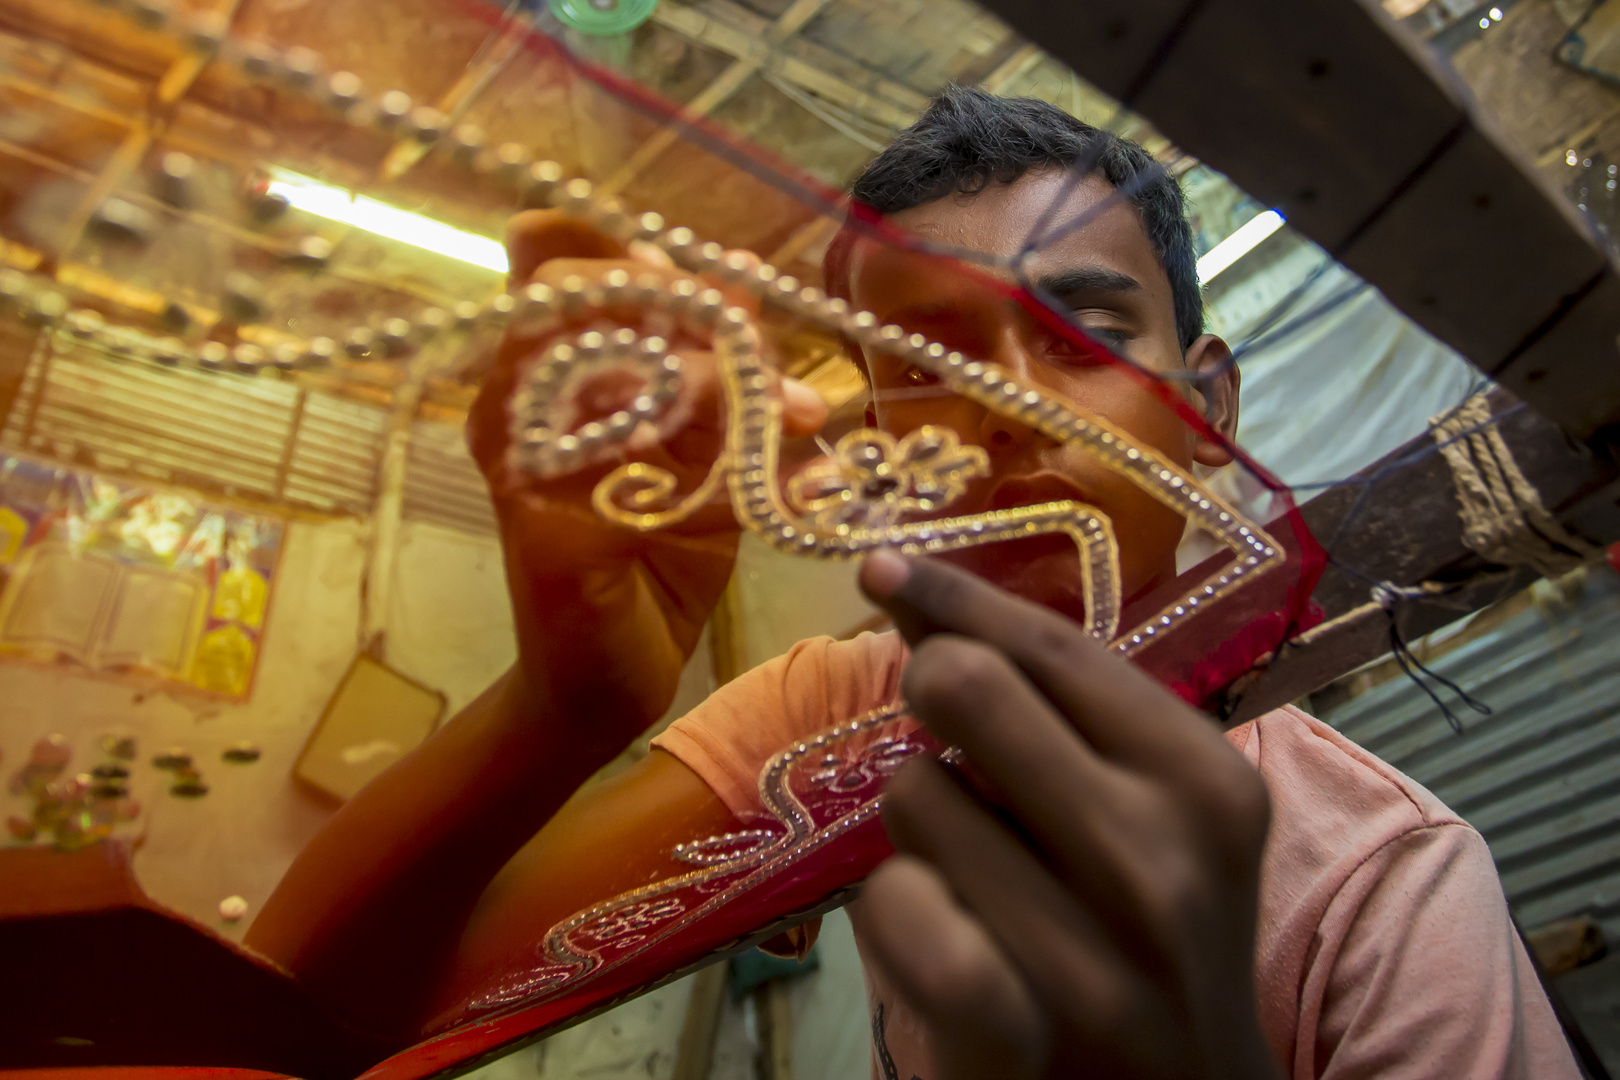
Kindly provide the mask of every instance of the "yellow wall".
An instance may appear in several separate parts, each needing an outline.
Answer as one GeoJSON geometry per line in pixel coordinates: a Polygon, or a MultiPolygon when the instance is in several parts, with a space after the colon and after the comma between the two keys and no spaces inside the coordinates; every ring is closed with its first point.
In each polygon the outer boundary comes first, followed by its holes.
{"type": "MultiPolygon", "coordinates": [[[[186,695],[144,689],[63,669],[42,669],[15,663],[0,663],[0,766],[8,775],[26,759],[34,739],[57,732],[76,750],[72,768],[85,771],[101,759],[97,740],[108,731],[136,736],[140,755],[132,771],[132,792],[143,804],[144,837],[134,864],[142,884],[157,900],[238,937],[293,857],[331,812],[328,806],[295,787],[289,778],[294,761],[356,651],[364,555],[361,522],[292,524],[277,579],[257,681],[249,703],[225,704],[186,695]],[[195,801],[173,797],[150,758],[172,745],[191,752],[211,792],[195,801]],[[237,742],[251,742],[263,750],[257,763],[236,766],[221,762],[221,750],[237,742]],[[233,926],[218,919],[218,902],[235,893],[250,901],[250,915],[233,926]]],[[[453,710],[477,694],[512,660],[513,644],[499,551],[495,542],[424,524],[406,524],[401,534],[387,657],[405,673],[447,693],[453,710]]],[[[28,804],[18,797],[0,793],[0,812],[26,814],[28,804]]]]}
{"type": "MultiPolygon", "coordinates": [[[[51,733],[66,736],[75,751],[72,769],[83,772],[101,760],[98,742],[103,733],[133,734],[140,744],[130,787],[143,806],[135,872],[153,898],[238,938],[293,858],[329,815],[331,807],[291,783],[292,765],[357,649],[362,574],[365,564],[362,522],[291,524],[277,578],[257,681],[250,702],[232,705],[57,668],[0,662],[0,769],[8,775],[26,760],[34,740],[51,733]],[[149,765],[154,753],[177,746],[191,753],[211,791],[195,801],[169,795],[166,775],[149,765]],[[222,763],[221,750],[244,741],[262,749],[260,761],[245,766],[222,763]],[[231,894],[247,898],[250,913],[235,925],[220,920],[217,905],[231,894]]],[[[386,659],[405,674],[447,694],[451,716],[512,662],[515,646],[499,548],[495,540],[421,523],[403,525],[387,615],[386,659]]],[[[778,654],[804,635],[843,632],[869,612],[853,589],[853,567],[777,556],[749,538],[738,561],[743,662],[751,666],[778,654]]],[[[693,706],[712,689],[706,645],[689,665],[672,716],[693,706]]],[[[0,814],[27,814],[27,801],[0,790],[0,814]]]]}

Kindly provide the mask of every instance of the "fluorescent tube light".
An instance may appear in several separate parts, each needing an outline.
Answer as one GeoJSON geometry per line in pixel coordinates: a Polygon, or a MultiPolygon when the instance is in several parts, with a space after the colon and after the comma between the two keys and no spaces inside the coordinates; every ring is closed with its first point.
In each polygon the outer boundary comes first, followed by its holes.
{"type": "Polygon", "coordinates": [[[464,231],[424,216],[293,173],[276,169],[268,186],[269,193],[282,196],[293,208],[501,273],[507,273],[509,266],[503,246],[496,240],[464,231]]]}
{"type": "Polygon", "coordinates": [[[1247,222],[1196,261],[1196,272],[1200,283],[1205,284],[1232,265],[1279,229],[1285,223],[1282,215],[1274,210],[1267,210],[1247,222]]]}

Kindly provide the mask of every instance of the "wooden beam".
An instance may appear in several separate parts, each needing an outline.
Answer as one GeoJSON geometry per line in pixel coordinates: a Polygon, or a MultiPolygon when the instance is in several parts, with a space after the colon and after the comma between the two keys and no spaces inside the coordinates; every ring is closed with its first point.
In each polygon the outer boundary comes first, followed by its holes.
{"type": "MultiPolygon", "coordinates": [[[[1540,576],[1531,569],[1491,565],[1465,545],[1452,475],[1430,434],[1416,438],[1362,472],[1363,478],[1391,474],[1370,489],[1359,483],[1331,489],[1300,508],[1311,530],[1343,566],[1329,566],[1312,597],[1325,613],[1326,622],[1285,647],[1267,668],[1239,680],[1226,694],[1232,722],[1244,720],[1301,697],[1390,651],[1389,614],[1372,600],[1371,582],[1389,582],[1406,588],[1432,583],[1431,596],[1399,604],[1396,617],[1403,640],[1419,637],[1528,586],[1540,576]]],[[[1572,532],[1602,546],[1620,539],[1620,464],[1568,439],[1556,425],[1532,410],[1520,408],[1511,394],[1498,388],[1488,398],[1497,428],[1522,472],[1537,489],[1543,505],[1572,532]]]]}
{"type": "Polygon", "coordinates": [[[780,268],[790,265],[819,244],[829,242],[839,229],[841,223],[837,218],[816,217],[798,229],[765,259],[771,265],[780,268]]]}
{"type": "Polygon", "coordinates": [[[1534,164],[1539,170],[1555,165],[1564,159],[1570,148],[1578,147],[1620,119],[1620,96],[1617,96],[1612,109],[1567,135],[1558,145],[1548,149],[1535,160],[1534,164]]]}
{"type": "MultiPolygon", "coordinates": [[[[453,85],[440,97],[435,106],[445,117],[447,125],[453,125],[477,97],[523,47],[532,30],[533,21],[527,12],[509,13],[487,44],[473,59],[453,85]]],[[[378,169],[378,182],[386,184],[397,180],[424,158],[432,150],[432,144],[406,135],[395,143],[378,169]]]]}
{"type": "Polygon", "coordinates": [[[987,6],[1105,91],[1145,116],[1179,146],[1220,170],[1377,287],[1403,312],[1576,436],[1588,440],[1620,419],[1620,275],[1583,219],[1496,135],[1449,71],[1367,0],[1108,0],[1058,7],[1035,0],[987,0],[987,6]]]}
{"type": "Polygon", "coordinates": [[[982,81],[980,85],[986,90],[992,93],[998,93],[1006,86],[1039,64],[1045,54],[1038,46],[1026,44],[1019,48],[991,71],[982,81]]]}
{"type": "MultiPolygon", "coordinates": [[[[156,139],[167,126],[174,108],[213,59],[211,55],[187,50],[174,60],[157,83],[146,111],[136,118],[124,140],[76,204],[57,242],[56,255],[64,258],[78,243],[92,216],[111,194],[138,166],[156,139]]],[[[235,18],[242,0],[227,0],[221,10],[228,26],[235,18]]]]}
{"type": "Polygon", "coordinates": [[[787,979],[773,978],[757,988],[753,995],[761,1040],[760,1052],[757,1059],[757,1070],[762,1080],[793,1080],[792,1055],[794,1028],[792,1006],[792,990],[787,979]]]}
{"type": "MultiPolygon", "coordinates": [[[[660,129],[647,139],[616,172],[599,186],[601,194],[611,196],[621,191],[681,138],[683,123],[705,116],[727,100],[760,70],[763,59],[737,58],[707,86],[683,106],[680,119],[660,129]]],[[[824,8],[830,0],[796,0],[771,26],[763,38],[768,50],[795,34],[824,8]]]]}
{"type": "MultiPolygon", "coordinates": [[[[203,212],[194,210],[176,210],[145,194],[131,193],[127,200],[156,212],[175,215],[209,230],[219,233],[242,245],[277,254],[285,251],[285,244],[255,231],[203,212]]],[[[391,291],[431,305],[449,306],[466,297],[410,283],[401,283],[395,275],[340,264],[322,271],[329,277],[343,282],[391,291]]],[[[85,183],[93,182],[94,175],[76,167],[0,139],[0,156],[9,156],[85,183]]],[[[84,287],[68,279],[78,272],[95,273],[75,262],[58,262],[55,276],[61,283],[84,287]]],[[[32,250],[0,237],[0,252],[32,250]]],[[[31,252],[27,267],[9,259],[3,260],[27,270],[39,265],[41,253],[31,252]]],[[[218,314],[191,307],[192,314],[210,322],[218,314]]],[[[109,293],[104,298],[117,299],[109,293]]]]}
{"type": "Polygon", "coordinates": [[[792,41],[791,48],[774,47],[763,37],[770,24],[744,7],[721,0],[710,0],[702,10],[666,0],[654,10],[653,20],[698,44],[736,58],[754,62],[761,71],[779,77],[834,104],[847,108],[874,122],[897,130],[908,125],[927,104],[928,96],[865,68],[859,63],[823,47],[801,40],[792,41]]]}
{"type": "MultiPolygon", "coordinates": [[[[445,363],[447,348],[443,341],[431,341],[419,349],[407,364],[405,378],[394,388],[378,454],[376,488],[367,525],[365,543],[367,559],[362,579],[360,649],[384,661],[386,657],[386,630],[395,589],[411,435],[429,378],[445,363]]],[[[448,347],[452,355],[457,346],[448,347]]]]}

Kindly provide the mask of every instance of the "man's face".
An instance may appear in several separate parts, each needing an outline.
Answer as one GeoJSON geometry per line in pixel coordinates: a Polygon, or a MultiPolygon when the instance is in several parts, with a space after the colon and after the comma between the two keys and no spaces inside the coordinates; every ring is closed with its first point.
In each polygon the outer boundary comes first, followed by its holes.
{"type": "MultiPolygon", "coordinates": [[[[1180,465],[1225,463],[1226,452],[1198,436],[1137,379],[1117,364],[1099,363],[1078,347],[1040,325],[1019,306],[963,275],[950,264],[863,239],[851,253],[852,304],[977,359],[993,361],[1089,414],[1101,418],[1180,465]]],[[[898,435],[925,424],[950,426],[964,442],[982,446],[990,456],[991,474],[945,511],[953,516],[1072,498],[1094,505],[1111,518],[1120,546],[1124,596],[1128,601],[1172,577],[1185,519],[1078,447],[1062,446],[937,385],[933,377],[890,356],[868,358],[877,425],[898,435]]],[[[1228,353],[1217,338],[1203,337],[1184,356],[1177,332],[1171,288],[1133,205],[1116,199],[1083,227],[1032,255],[1025,264],[1030,278],[1061,303],[1096,340],[1151,371],[1174,372],[1219,365],[1228,353]]],[[[976,196],[953,196],[892,215],[891,222],[930,241],[1000,257],[1013,257],[1066,182],[1063,172],[1033,172],[1011,184],[994,183],[976,196]]],[[[947,557],[1007,589],[1077,617],[1080,607],[1080,571],[1074,543],[1060,534],[969,549],[947,557]]],[[[1044,224],[1047,230],[1109,200],[1115,191],[1095,176],[1077,185],[1044,224]]],[[[1219,426],[1235,423],[1236,370],[1209,393],[1219,426]]],[[[1205,405],[1205,394],[1193,394],[1194,405],[1205,405]]]]}

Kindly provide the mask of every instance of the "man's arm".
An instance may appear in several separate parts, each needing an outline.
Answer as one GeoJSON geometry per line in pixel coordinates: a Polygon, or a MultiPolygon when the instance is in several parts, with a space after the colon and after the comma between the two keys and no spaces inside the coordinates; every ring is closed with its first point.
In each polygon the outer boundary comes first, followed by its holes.
{"type": "Polygon", "coordinates": [[[504,679],[423,745],[430,752],[405,759],[352,800],[299,858],[248,933],[247,944],[292,968],[337,1014],[373,1030],[409,1040],[425,1020],[478,990],[558,921],[604,898],[690,869],[669,856],[676,844],[736,827],[731,812],[700,778],[677,759],[656,749],[627,771],[573,793],[592,759],[571,752],[507,705],[504,679]],[[556,758],[559,767],[538,767],[556,758]]]}
{"type": "MultiPolygon", "coordinates": [[[[349,1020],[380,1033],[409,1036],[425,1014],[436,989],[457,963],[458,949],[470,915],[501,868],[555,816],[582,782],[621,749],[611,742],[592,742],[590,725],[538,722],[514,669],[405,758],[346,803],[295,861],[247,933],[246,944],[292,969],[327,1006],[349,1020]]],[[[660,801],[675,791],[708,795],[695,801],[697,814],[729,820],[729,813],[690,772],[691,784],[635,783],[650,770],[641,768],[596,795],[617,797],[616,841],[628,845],[621,858],[633,864],[639,855],[630,842],[639,821],[662,822],[660,801]]],[[[530,909],[548,908],[547,884],[565,906],[576,893],[606,895],[613,881],[599,879],[589,864],[529,859],[530,909]]],[[[564,836],[571,827],[589,826],[591,816],[582,805],[556,822],[549,835],[564,836]]]]}
{"type": "Polygon", "coordinates": [[[608,897],[692,871],[670,854],[678,844],[740,828],[731,811],[700,777],[673,755],[656,748],[628,770],[580,790],[501,870],[479,898],[443,977],[438,980],[426,1018],[435,1018],[486,989],[530,955],[556,923],[608,897]]]}
{"type": "MultiPolygon", "coordinates": [[[[602,521],[591,509],[592,490],[614,463],[543,481],[512,466],[507,405],[527,369],[556,337],[604,317],[634,323],[639,311],[574,312],[569,325],[514,326],[503,339],[468,417],[469,446],[489,485],[500,528],[520,658],[512,670],[452,721],[346,803],[291,867],[246,936],[249,944],[292,970],[335,1012],[382,1034],[411,1035],[456,959],[467,921],[498,870],[556,814],[578,787],[665,712],[704,623],[730,577],[739,532],[728,505],[716,501],[673,529],[643,534],[602,521]]],[[[600,279],[616,271],[668,279],[683,277],[668,262],[631,251],[560,214],[536,211],[516,217],[507,237],[514,285],[600,279]]],[[[680,426],[633,454],[675,475],[682,491],[697,486],[719,451],[724,431],[710,342],[700,331],[671,337],[682,357],[680,426]]],[[[525,902],[540,911],[548,889],[561,897],[605,888],[589,867],[541,860],[525,902]]],[[[803,434],[819,429],[827,412],[814,391],[786,380],[780,385],[786,429],[803,434]]],[[[657,840],[657,801],[674,793],[655,779],[621,794],[620,820],[646,823],[657,840]]],[[[606,407],[635,388],[617,385],[600,389],[606,407]]],[[[719,804],[698,799],[699,819],[719,804]]],[[[638,859],[634,828],[623,838],[638,859]]]]}
{"type": "Polygon", "coordinates": [[[1328,1080],[1406,1080],[1442,1076],[1493,1077],[1508,1080],[1577,1080],[1580,1072],[1511,921],[1491,855],[1479,833],[1454,821],[1413,829],[1382,846],[1351,875],[1329,905],[1318,927],[1316,952],[1300,986],[1301,1020],[1293,1073],[1328,1080]]]}

